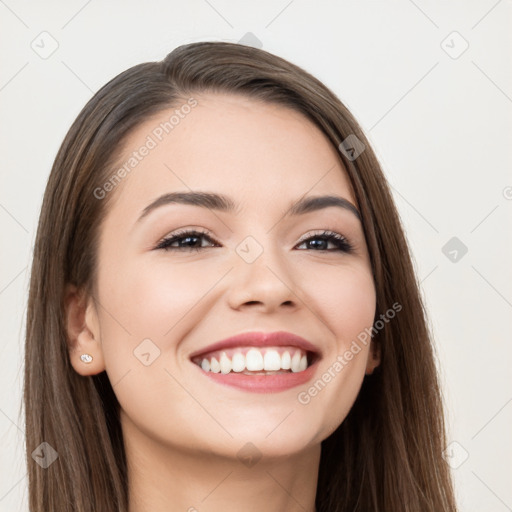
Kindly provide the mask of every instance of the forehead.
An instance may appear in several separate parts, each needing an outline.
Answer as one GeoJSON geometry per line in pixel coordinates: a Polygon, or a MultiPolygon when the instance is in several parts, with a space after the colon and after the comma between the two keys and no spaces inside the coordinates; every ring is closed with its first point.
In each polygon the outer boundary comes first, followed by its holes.
{"type": "Polygon", "coordinates": [[[154,198],[166,192],[200,190],[221,192],[234,197],[246,213],[253,211],[261,212],[262,204],[276,204],[281,211],[282,205],[305,195],[336,193],[345,197],[355,204],[351,186],[336,149],[319,129],[302,114],[283,106],[269,103],[239,95],[210,93],[193,95],[195,103],[193,107],[183,107],[192,104],[186,97],[170,109],[162,111],[136,128],[124,142],[119,167],[131,162],[132,167],[113,192],[116,196],[114,208],[136,209],[138,213],[154,198]]]}

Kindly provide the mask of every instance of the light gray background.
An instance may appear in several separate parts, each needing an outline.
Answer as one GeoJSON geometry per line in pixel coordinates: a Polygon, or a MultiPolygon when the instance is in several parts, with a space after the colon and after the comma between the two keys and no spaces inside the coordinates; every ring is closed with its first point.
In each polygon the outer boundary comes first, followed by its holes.
{"type": "Polygon", "coordinates": [[[510,434],[512,421],[511,343],[512,273],[512,187],[510,139],[512,125],[511,0],[429,2],[425,0],[314,2],[295,0],[248,2],[216,0],[130,2],[90,0],[32,2],[0,0],[1,69],[0,73],[1,145],[0,221],[2,241],[0,273],[0,311],[2,322],[0,353],[1,388],[0,417],[0,511],[27,511],[26,471],[24,464],[23,418],[20,414],[24,322],[32,247],[43,191],[55,154],[69,126],[88,99],[112,77],[136,63],[161,59],[179,44],[204,40],[238,41],[251,32],[264,48],[301,66],[326,83],[354,113],[366,131],[384,167],[409,238],[435,335],[447,409],[450,446],[446,456],[453,468],[460,510],[465,511],[512,511],[512,446],[510,434]],[[441,250],[453,236],[469,249],[464,256],[458,247],[441,250]],[[59,47],[48,57],[53,44],[59,47]]]}

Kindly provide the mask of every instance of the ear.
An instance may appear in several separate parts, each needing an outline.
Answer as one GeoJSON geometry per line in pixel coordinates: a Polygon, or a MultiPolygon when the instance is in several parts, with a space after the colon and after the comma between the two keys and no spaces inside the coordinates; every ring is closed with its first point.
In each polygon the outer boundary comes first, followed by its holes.
{"type": "Polygon", "coordinates": [[[99,320],[93,298],[80,291],[73,285],[67,285],[64,300],[68,350],[71,363],[77,373],[84,376],[95,375],[105,370],[105,366],[101,344],[99,324],[99,320]],[[81,359],[82,355],[88,355],[93,358],[89,362],[85,362],[91,358],[81,359]]]}
{"type": "Polygon", "coordinates": [[[367,361],[366,370],[366,375],[372,374],[376,367],[380,365],[381,359],[380,344],[373,339],[370,344],[370,348],[367,361]]]}

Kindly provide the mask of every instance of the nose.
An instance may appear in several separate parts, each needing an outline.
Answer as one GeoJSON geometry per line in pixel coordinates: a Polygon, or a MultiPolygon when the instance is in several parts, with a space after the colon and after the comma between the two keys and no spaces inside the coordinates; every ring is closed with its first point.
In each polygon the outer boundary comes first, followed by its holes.
{"type": "Polygon", "coordinates": [[[284,256],[276,250],[265,248],[261,254],[251,263],[238,254],[234,255],[234,268],[230,274],[231,278],[228,289],[228,302],[231,308],[238,310],[249,308],[257,308],[263,312],[272,312],[282,306],[286,306],[290,310],[297,307],[299,301],[294,277],[285,265],[284,256]]]}

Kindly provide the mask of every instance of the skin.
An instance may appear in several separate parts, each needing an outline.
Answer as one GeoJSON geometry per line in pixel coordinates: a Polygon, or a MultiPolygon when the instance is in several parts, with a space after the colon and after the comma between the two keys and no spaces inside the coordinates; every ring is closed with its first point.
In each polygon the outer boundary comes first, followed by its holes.
{"type": "MultiPolygon", "coordinates": [[[[298,112],[243,97],[217,93],[194,96],[199,104],[137,166],[111,194],[116,194],[100,230],[99,260],[96,297],[88,297],[70,285],[66,294],[70,357],[74,369],[83,377],[106,371],[121,406],[121,420],[129,468],[130,512],[209,511],[313,511],[322,441],[344,420],[357,396],[364,377],[379,364],[379,355],[369,343],[306,405],[296,398],[332,366],[338,355],[343,354],[362,331],[372,326],[375,313],[375,289],[362,224],[352,212],[334,206],[295,217],[282,217],[289,205],[303,196],[335,194],[357,206],[348,178],[336,151],[322,132],[298,112]],[[310,383],[277,393],[252,393],[214,383],[189,361],[190,354],[214,342],[242,332],[281,330],[295,333],[314,343],[323,354],[314,378],[310,383]],[[225,213],[189,205],[170,204],[157,208],[138,222],[142,210],[163,193],[195,190],[224,193],[240,204],[239,212],[225,213]],[[207,238],[196,241],[199,251],[154,250],[160,240],[183,228],[208,229],[215,246],[207,238]],[[338,252],[330,241],[326,251],[300,241],[328,229],[345,236],[353,244],[353,253],[338,252]],[[240,257],[235,248],[250,235],[264,248],[262,254],[250,264],[240,257]],[[146,367],[133,353],[144,339],[152,340],[148,350],[157,358],[146,367]],[[236,455],[250,441],[249,449],[262,458],[249,468],[236,455]],[[79,359],[84,352],[94,356],[88,365],[79,359]]],[[[140,125],[125,142],[126,160],[159,123],[170,118],[173,108],[140,125]]]]}

